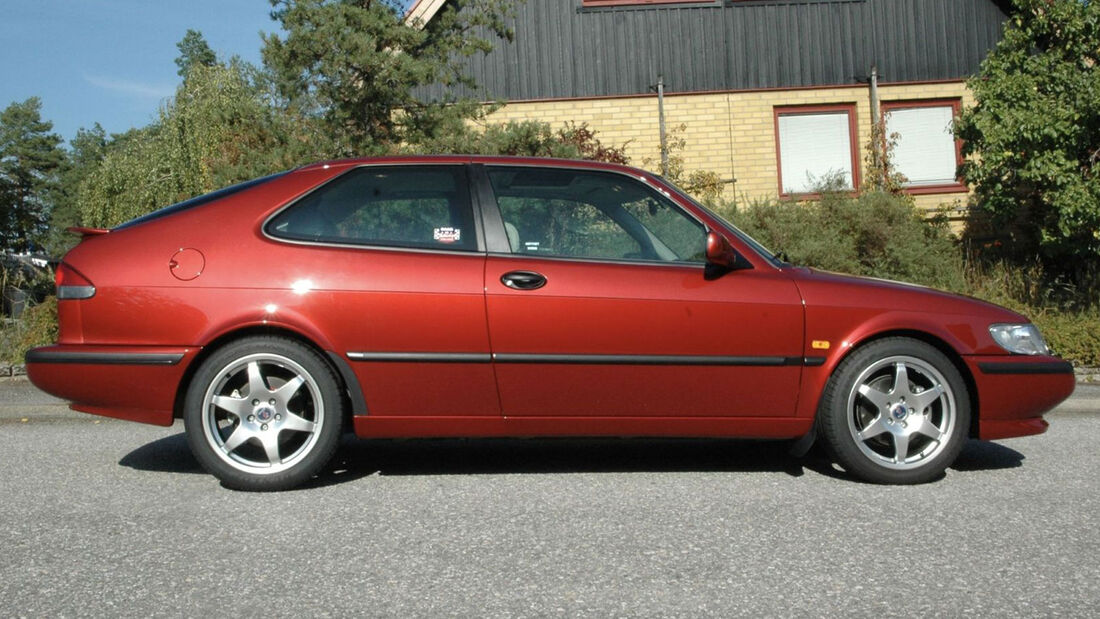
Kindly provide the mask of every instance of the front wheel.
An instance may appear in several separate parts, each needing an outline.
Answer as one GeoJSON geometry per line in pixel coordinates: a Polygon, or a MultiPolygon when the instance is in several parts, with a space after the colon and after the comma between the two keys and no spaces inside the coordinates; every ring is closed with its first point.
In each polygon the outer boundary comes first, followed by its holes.
{"type": "Polygon", "coordinates": [[[905,484],[923,483],[939,477],[959,454],[968,435],[970,415],[970,400],[965,383],[953,363],[937,349],[923,342],[906,338],[891,338],[874,342],[858,349],[837,368],[826,387],[818,414],[819,427],[831,454],[842,467],[854,476],[874,483],[905,484]]]}
{"type": "Polygon", "coordinates": [[[288,489],[301,484],[316,474],[333,456],[338,445],[344,415],[343,401],[337,380],[329,366],[316,352],[297,342],[280,337],[252,337],[239,340],[217,351],[202,364],[192,380],[186,396],[184,418],[188,442],[194,455],[204,467],[230,488],[255,491],[288,489]]]}

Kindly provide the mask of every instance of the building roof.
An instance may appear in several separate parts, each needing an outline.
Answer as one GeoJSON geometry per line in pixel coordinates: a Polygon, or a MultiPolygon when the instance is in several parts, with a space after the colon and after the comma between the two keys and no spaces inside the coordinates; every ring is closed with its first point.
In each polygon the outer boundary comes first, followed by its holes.
{"type": "Polygon", "coordinates": [[[416,0],[407,11],[405,15],[405,22],[411,22],[418,19],[423,23],[429,22],[440,10],[445,4],[447,0],[416,0]]]}
{"type": "MultiPolygon", "coordinates": [[[[406,13],[405,17],[406,21],[411,21],[418,18],[425,24],[435,17],[442,7],[446,4],[447,0],[415,0],[406,13]]],[[[1013,4],[1012,0],[993,0],[993,2],[1007,14],[1012,12],[1015,8],[1013,4]]]]}
{"type": "MultiPolygon", "coordinates": [[[[812,88],[856,85],[877,66],[880,83],[961,81],[975,74],[986,55],[1001,39],[1006,15],[1000,7],[1004,0],[784,0],[741,2],[679,2],[646,4],[643,8],[620,5],[582,10],[580,0],[529,0],[517,3],[509,26],[515,31],[513,40],[499,39],[482,29],[474,32],[492,42],[492,51],[461,58],[462,70],[480,89],[440,84],[418,89],[417,95],[425,100],[471,97],[479,99],[517,101],[649,95],[659,76],[664,76],[665,93],[718,92],[780,88],[812,88]]],[[[420,20],[440,17],[453,0],[419,0],[409,13],[420,20]]]]}

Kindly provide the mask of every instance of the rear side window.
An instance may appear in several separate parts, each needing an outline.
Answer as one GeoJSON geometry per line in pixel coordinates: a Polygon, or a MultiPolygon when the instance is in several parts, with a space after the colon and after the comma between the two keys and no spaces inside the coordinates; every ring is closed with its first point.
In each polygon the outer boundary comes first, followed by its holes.
{"type": "Polygon", "coordinates": [[[462,166],[380,166],[356,168],[317,189],[272,219],[265,228],[266,233],[278,238],[307,241],[411,248],[474,251],[477,246],[465,170],[462,166]]]}

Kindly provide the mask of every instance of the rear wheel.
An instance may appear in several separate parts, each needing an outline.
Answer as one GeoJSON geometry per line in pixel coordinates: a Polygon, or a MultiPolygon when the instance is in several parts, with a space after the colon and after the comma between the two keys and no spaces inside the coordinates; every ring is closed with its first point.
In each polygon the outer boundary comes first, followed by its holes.
{"type": "Polygon", "coordinates": [[[266,336],[241,339],[216,352],[202,364],[192,381],[186,397],[184,419],[188,441],[192,451],[202,465],[229,487],[242,490],[283,490],[299,485],[314,476],[332,457],[338,445],[344,413],[338,382],[330,367],[315,351],[293,340],[266,336]]]}
{"type": "Polygon", "coordinates": [[[923,483],[939,477],[958,455],[967,437],[970,415],[969,395],[959,371],[943,353],[926,343],[906,338],[891,338],[872,343],[857,350],[839,366],[829,382],[819,410],[819,424],[829,450],[838,463],[854,476],[876,483],[905,484],[923,483]]]}

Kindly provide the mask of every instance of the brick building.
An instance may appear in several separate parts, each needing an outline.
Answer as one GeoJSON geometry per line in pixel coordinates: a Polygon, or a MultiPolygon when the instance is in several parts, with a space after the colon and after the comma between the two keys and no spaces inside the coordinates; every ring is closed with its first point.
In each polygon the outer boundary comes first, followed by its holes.
{"type": "MultiPolygon", "coordinates": [[[[960,151],[950,132],[951,119],[971,100],[964,81],[979,70],[980,62],[1001,37],[1007,4],[996,0],[527,0],[516,5],[514,42],[496,40],[492,53],[468,59],[468,72],[484,89],[480,97],[508,103],[491,117],[498,121],[536,119],[559,125],[568,121],[587,122],[605,143],[629,143],[628,154],[635,163],[660,156],[658,101],[652,87],[660,80],[664,83],[666,125],[671,129],[683,126],[685,170],[710,170],[729,180],[727,195],[750,198],[800,195],[825,176],[840,175],[852,187],[858,186],[873,123],[870,77],[877,68],[878,95],[889,133],[899,135],[895,158],[920,206],[929,208],[964,201],[967,189],[954,178],[960,151]]],[[[418,0],[409,10],[408,19],[428,21],[447,5],[448,0],[418,0]]]]}

